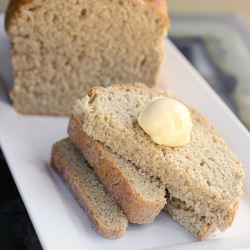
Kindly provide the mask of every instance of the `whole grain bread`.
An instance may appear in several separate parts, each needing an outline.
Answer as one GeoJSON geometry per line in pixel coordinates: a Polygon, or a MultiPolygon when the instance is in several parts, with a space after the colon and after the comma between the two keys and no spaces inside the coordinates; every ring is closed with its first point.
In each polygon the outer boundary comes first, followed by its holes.
{"type": "MultiPolygon", "coordinates": [[[[96,175],[79,150],[69,139],[64,139],[54,144],[52,151],[51,165],[68,185],[77,199],[83,202],[82,206],[86,208],[86,203],[89,203],[87,211],[97,232],[101,235],[108,238],[115,238],[121,236],[126,229],[127,223],[123,215],[112,213],[113,209],[109,210],[110,214],[107,216],[106,211],[101,211],[101,219],[99,218],[100,214],[99,209],[103,207],[109,209],[111,205],[116,210],[117,209],[113,202],[112,198],[105,196],[109,196],[96,175]],[[87,201],[82,201],[87,197],[87,201]],[[97,187],[93,186],[97,183],[97,187]],[[99,198],[103,195],[103,198],[99,198]],[[95,207],[97,203],[97,209],[95,207]]],[[[185,204],[177,199],[173,198],[167,200],[169,201],[164,208],[173,218],[186,227],[189,232],[199,239],[203,239],[211,229],[210,225],[206,224],[203,218],[198,218],[191,209],[188,209],[185,204]]],[[[131,164],[127,162],[123,159],[116,162],[112,169],[108,168],[107,171],[119,171],[122,177],[118,180],[126,178],[127,184],[121,181],[122,184],[119,183],[120,188],[120,192],[123,196],[127,196],[126,185],[134,186],[131,191],[135,190],[142,190],[143,196],[151,197],[152,193],[156,197],[155,191],[159,185],[155,180],[153,184],[148,184],[148,178],[144,175],[140,174],[135,167],[131,169],[131,164]]],[[[99,166],[105,168],[110,162],[107,157],[104,157],[103,165],[99,166]]],[[[134,198],[139,200],[144,198],[134,197],[130,195],[131,201],[125,198],[126,202],[135,204],[133,200],[134,198]]],[[[146,206],[146,211],[148,208],[148,201],[138,202],[137,206],[146,206]]],[[[89,141],[97,145],[101,146],[101,143],[94,141],[89,137],[89,141]]],[[[102,147],[105,155],[110,153],[108,148],[102,147]]],[[[159,192],[165,194],[162,187],[158,187],[159,192]]],[[[140,213],[142,208],[136,211],[140,213]]],[[[162,195],[158,196],[162,199],[162,195]]],[[[138,218],[142,218],[138,214],[138,218]]],[[[99,150],[95,152],[98,154],[99,150]]]]}
{"type": "Polygon", "coordinates": [[[222,231],[226,230],[232,223],[239,205],[239,199],[242,192],[242,181],[244,174],[240,161],[235,157],[214,127],[194,109],[189,108],[191,115],[193,126],[190,142],[184,146],[178,147],[168,147],[155,144],[145,132],[141,128],[138,124],[137,119],[140,112],[151,99],[165,93],[140,85],[119,84],[106,88],[100,87],[92,88],[86,96],[76,102],[72,109],[72,116],[70,124],[74,121],[75,117],[81,122],[81,129],[88,135],[99,141],[125,159],[138,167],[143,172],[162,181],[167,189],[171,198],[173,197],[185,202],[186,206],[192,208],[195,214],[199,217],[205,218],[207,224],[216,226],[222,231]]]}
{"type": "MultiPolygon", "coordinates": [[[[72,141],[81,151],[88,161],[94,168],[97,174],[110,192],[120,205],[129,220],[138,223],[147,223],[153,221],[165,202],[164,196],[166,196],[165,188],[159,180],[151,179],[148,174],[143,173],[132,164],[116,154],[99,142],[95,140],[82,131],[80,122],[75,116],[72,120],[68,129],[72,141]]],[[[168,195],[168,198],[164,210],[170,214],[173,218],[175,220],[184,226],[192,235],[201,240],[205,238],[206,236],[213,228],[211,224],[206,223],[204,217],[199,217],[194,213],[193,209],[188,208],[185,203],[168,195]]]]}
{"type": "Polygon", "coordinates": [[[163,208],[166,202],[166,197],[165,187],[158,180],[151,178],[139,170],[132,164],[113,152],[108,148],[83,132],[81,128],[82,126],[81,121],[76,117],[72,117],[68,131],[71,141],[78,147],[101,180],[123,210],[128,220],[134,223],[143,224],[152,222],[163,208]]]}
{"type": "Polygon", "coordinates": [[[95,230],[102,236],[108,238],[116,238],[123,235],[128,225],[128,220],[114,199],[109,193],[92,169],[91,169],[81,153],[73,143],[68,139],[63,139],[53,145],[51,159],[51,165],[57,172],[67,185],[79,203],[85,210],[89,217],[95,230]]]}
{"type": "Polygon", "coordinates": [[[152,86],[156,84],[159,72],[164,56],[163,39],[169,26],[165,0],[130,0],[126,1],[116,0],[82,0],[78,1],[72,0],[63,1],[59,0],[11,0],[6,15],[5,27],[11,42],[11,59],[13,67],[14,81],[14,87],[11,93],[14,107],[21,113],[34,114],[55,114],[64,115],[70,113],[71,104],[91,87],[97,84],[105,86],[118,82],[126,83],[140,81],[152,86]]]}

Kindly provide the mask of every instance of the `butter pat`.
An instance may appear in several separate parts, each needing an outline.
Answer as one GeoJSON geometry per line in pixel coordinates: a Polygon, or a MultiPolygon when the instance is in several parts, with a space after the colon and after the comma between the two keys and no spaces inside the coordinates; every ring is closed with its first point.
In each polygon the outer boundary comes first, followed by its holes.
{"type": "Polygon", "coordinates": [[[170,147],[178,146],[182,146],[190,141],[190,135],[192,127],[192,122],[191,118],[190,113],[187,107],[180,102],[171,98],[163,97],[157,97],[152,100],[139,115],[138,119],[138,123],[147,134],[151,136],[151,139],[158,144],[163,145],[172,146],[170,147]]]}

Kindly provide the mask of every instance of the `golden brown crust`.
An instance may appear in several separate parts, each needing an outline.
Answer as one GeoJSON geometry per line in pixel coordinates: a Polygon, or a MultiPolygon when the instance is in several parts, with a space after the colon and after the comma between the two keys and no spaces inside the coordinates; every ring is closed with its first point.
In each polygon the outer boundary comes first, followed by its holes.
{"type": "Polygon", "coordinates": [[[100,221],[96,215],[95,210],[95,208],[91,205],[91,201],[89,197],[85,194],[79,186],[77,181],[75,181],[75,176],[72,175],[65,169],[70,168],[65,165],[66,164],[60,157],[55,146],[52,149],[51,162],[51,166],[61,177],[67,185],[81,206],[85,211],[88,215],[91,220],[93,226],[96,231],[102,236],[106,238],[116,238],[121,237],[124,233],[126,229],[127,225],[125,225],[122,227],[108,227],[110,226],[104,224],[100,221]]]}
{"type": "Polygon", "coordinates": [[[164,13],[167,14],[167,8],[166,1],[164,0],[148,0],[148,2],[156,6],[160,10],[164,13]]]}
{"type": "MultiPolygon", "coordinates": [[[[10,0],[6,13],[5,24],[5,28],[8,33],[10,26],[16,22],[19,14],[24,9],[35,0],[10,0]]],[[[166,26],[169,27],[170,25],[169,17],[168,17],[166,1],[164,0],[143,0],[147,3],[159,11],[166,21],[166,26]]]]}
{"type": "Polygon", "coordinates": [[[215,231],[216,229],[216,227],[212,224],[208,224],[206,230],[203,232],[198,233],[197,236],[199,240],[204,240],[210,233],[215,231]]]}
{"type": "MultiPolygon", "coordinates": [[[[170,97],[168,92],[167,90],[163,90],[152,87],[149,87],[142,83],[118,83],[108,87],[99,86],[93,87],[89,90],[88,95],[92,99],[97,93],[98,95],[98,91],[100,91],[106,88],[113,87],[111,88],[119,89],[123,90],[131,88],[131,87],[137,89],[143,89],[148,91],[150,88],[150,92],[153,94],[161,95],[164,96],[172,98],[173,97],[170,97]]],[[[90,101],[91,103],[91,100],[90,101]]]]}
{"type": "Polygon", "coordinates": [[[33,0],[10,0],[9,4],[7,8],[5,20],[5,28],[8,33],[10,26],[16,22],[19,14],[28,4],[32,3],[33,0]]]}
{"type": "Polygon", "coordinates": [[[161,13],[163,17],[166,21],[166,26],[169,27],[170,25],[170,21],[169,19],[167,5],[166,0],[143,0],[146,2],[154,8],[156,8],[161,13]]]}
{"type": "Polygon", "coordinates": [[[68,130],[68,133],[70,138],[82,152],[89,163],[94,169],[97,174],[111,194],[115,198],[117,202],[123,210],[127,218],[132,222],[140,224],[148,223],[152,222],[162,209],[166,203],[166,199],[164,198],[157,200],[150,200],[140,196],[134,187],[120,169],[108,153],[106,148],[82,131],[82,126],[81,122],[77,116],[73,113],[70,119],[68,130]]]}

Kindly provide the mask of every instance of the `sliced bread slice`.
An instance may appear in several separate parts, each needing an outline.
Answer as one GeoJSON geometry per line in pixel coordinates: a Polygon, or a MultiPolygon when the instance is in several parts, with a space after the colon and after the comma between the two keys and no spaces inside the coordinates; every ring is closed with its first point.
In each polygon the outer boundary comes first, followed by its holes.
{"type": "MultiPolygon", "coordinates": [[[[163,182],[170,194],[170,198],[174,197],[184,202],[187,206],[192,208],[197,216],[205,218],[206,223],[215,225],[222,231],[226,230],[232,223],[239,205],[239,199],[242,192],[242,181],[244,174],[240,161],[235,157],[214,127],[194,109],[189,108],[193,125],[190,142],[184,146],[176,147],[161,146],[153,142],[147,134],[142,130],[137,121],[138,116],[141,111],[154,97],[165,94],[161,92],[141,85],[129,85],[119,84],[106,88],[100,87],[92,88],[86,96],[76,102],[72,109],[72,117],[70,123],[77,119],[80,123],[81,129],[88,135],[99,141],[116,153],[132,163],[144,172],[155,178],[159,178],[163,182]]],[[[79,141],[81,136],[79,132],[79,141]]]]}
{"type": "Polygon", "coordinates": [[[163,208],[166,202],[165,194],[166,196],[165,187],[160,182],[150,177],[139,170],[137,170],[135,166],[106,147],[82,131],[82,125],[78,117],[72,117],[68,130],[71,141],[75,143],[77,147],[78,147],[101,180],[123,210],[128,220],[134,223],[143,224],[152,222],[163,208]]]}
{"type": "Polygon", "coordinates": [[[5,27],[11,42],[11,58],[14,75],[14,87],[11,93],[14,107],[20,112],[31,114],[57,114],[62,115],[69,114],[73,101],[81,96],[97,83],[104,86],[121,81],[126,83],[130,82],[141,81],[151,86],[157,83],[160,67],[164,58],[164,40],[169,23],[165,0],[131,0],[127,1],[115,0],[83,0],[79,1],[71,0],[64,1],[60,0],[11,0],[6,14],[5,27]]]}
{"type": "Polygon", "coordinates": [[[79,203],[84,209],[88,215],[96,232],[102,236],[108,238],[116,238],[123,235],[129,222],[123,212],[114,199],[109,193],[94,172],[89,166],[81,153],[73,143],[68,139],[63,139],[53,145],[51,159],[51,165],[57,172],[67,185],[79,203]]]}

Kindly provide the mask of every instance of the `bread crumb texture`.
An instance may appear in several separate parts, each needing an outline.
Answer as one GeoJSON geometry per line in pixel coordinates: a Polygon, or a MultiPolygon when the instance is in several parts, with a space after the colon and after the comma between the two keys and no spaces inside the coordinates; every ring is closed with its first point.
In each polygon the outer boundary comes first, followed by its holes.
{"type": "Polygon", "coordinates": [[[167,14],[160,10],[153,1],[132,0],[128,1],[114,0],[70,0],[66,1],[56,0],[22,0],[18,1],[12,0],[8,9],[6,17],[6,29],[11,42],[11,55],[14,78],[14,87],[11,94],[15,108],[23,113],[56,114],[69,114],[71,105],[75,100],[88,91],[90,87],[97,85],[105,86],[118,82],[126,83],[140,81],[150,85],[155,84],[164,55],[163,42],[168,24],[167,14]]]}
{"type": "Polygon", "coordinates": [[[149,175],[159,179],[164,183],[170,194],[170,197],[174,197],[184,202],[187,206],[192,208],[197,215],[205,218],[207,224],[214,223],[219,229],[223,231],[231,225],[239,204],[239,198],[242,192],[242,181],[244,173],[240,162],[229,149],[219,134],[215,129],[208,121],[192,108],[189,108],[193,125],[191,133],[190,143],[180,147],[170,147],[158,145],[152,141],[148,135],[142,130],[138,124],[137,119],[139,114],[144,107],[151,99],[164,93],[139,85],[114,85],[107,88],[98,87],[91,90],[88,95],[77,102],[73,110],[82,120],[83,126],[83,130],[89,135],[103,143],[117,153],[140,168],[149,175]]]}
{"type": "Polygon", "coordinates": [[[164,208],[164,210],[170,214],[174,220],[175,220],[185,227],[186,230],[200,240],[202,240],[207,236],[209,232],[215,230],[215,227],[211,224],[207,222],[204,216],[197,215],[192,208],[189,207],[182,201],[173,197],[172,198],[168,197],[169,198],[167,203],[164,208]]]}

